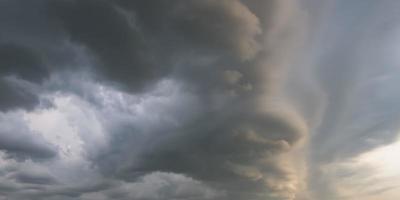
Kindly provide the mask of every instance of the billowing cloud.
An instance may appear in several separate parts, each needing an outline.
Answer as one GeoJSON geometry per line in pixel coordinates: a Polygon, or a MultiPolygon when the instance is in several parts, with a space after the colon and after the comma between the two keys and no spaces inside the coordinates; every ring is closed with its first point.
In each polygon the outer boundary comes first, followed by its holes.
{"type": "MultiPolygon", "coordinates": [[[[304,200],[345,198],[344,193],[354,195],[356,190],[343,192],[342,184],[365,184],[356,171],[369,171],[361,167],[374,148],[391,143],[397,138],[399,113],[396,107],[400,96],[395,88],[399,71],[395,66],[399,63],[395,55],[399,50],[394,41],[399,41],[394,12],[398,5],[390,1],[354,3],[327,0],[317,4],[312,0],[299,1],[281,0],[260,1],[240,0],[175,0],[171,1],[109,0],[40,0],[33,2],[5,0],[0,3],[0,146],[0,199],[89,200],[129,199],[150,200],[174,199],[291,200],[304,200]],[[342,182],[337,178],[343,175],[344,179],[355,177],[358,181],[342,182]],[[386,15],[377,16],[387,10],[386,15]]],[[[381,194],[392,190],[383,183],[380,187],[373,187],[368,192],[381,194]]]]}

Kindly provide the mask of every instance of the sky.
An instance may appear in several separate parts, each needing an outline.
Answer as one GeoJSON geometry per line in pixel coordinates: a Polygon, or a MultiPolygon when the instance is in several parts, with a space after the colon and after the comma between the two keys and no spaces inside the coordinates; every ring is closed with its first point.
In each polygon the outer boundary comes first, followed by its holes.
{"type": "Polygon", "coordinates": [[[392,0],[117,0],[0,0],[0,200],[322,200],[394,200],[400,198],[400,59],[400,1],[392,0]]]}

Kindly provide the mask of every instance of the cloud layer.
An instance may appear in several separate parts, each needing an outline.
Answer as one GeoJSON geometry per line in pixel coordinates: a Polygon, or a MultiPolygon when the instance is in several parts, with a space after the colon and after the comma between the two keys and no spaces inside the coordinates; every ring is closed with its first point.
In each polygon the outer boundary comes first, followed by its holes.
{"type": "MultiPolygon", "coordinates": [[[[0,163],[0,199],[89,200],[129,199],[148,200],[174,199],[179,200],[259,200],[264,199],[279,200],[352,199],[344,194],[337,178],[341,172],[363,170],[353,159],[368,155],[374,148],[391,143],[396,139],[400,113],[396,107],[399,96],[396,87],[398,70],[394,52],[399,50],[391,41],[398,41],[395,11],[389,5],[398,8],[398,4],[391,1],[355,3],[324,1],[317,5],[313,0],[295,2],[287,0],[253,1],[247,0],[175,0],[171,1],[79,0],[41,0],[30,2],[19,0],[5,0],[0,3],[0,163]],[[389,11],[382,17],[377,16],[385,11],[389,11]]],[[[370,190],[380,194],[391,190],[384,185],[370,190]]],[[[359,177],[345,174],[344,177],[359,177]]]]}

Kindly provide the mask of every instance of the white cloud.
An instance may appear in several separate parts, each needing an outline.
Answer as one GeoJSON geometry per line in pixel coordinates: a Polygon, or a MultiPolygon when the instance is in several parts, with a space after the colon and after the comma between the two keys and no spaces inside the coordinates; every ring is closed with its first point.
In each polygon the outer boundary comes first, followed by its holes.
{"type": "Polygon", "coordinates": [[[337,194],[341,199],[352,200],[362,199],[371,200],[394,199],[400,198],[400,194],[399,190],[400,186],[400,160],[398,159],[400,155],[400,141],[370,150],[346,161],[336,162],[323,166],[322,170],[325,177],[333,186],[337,194]]]}

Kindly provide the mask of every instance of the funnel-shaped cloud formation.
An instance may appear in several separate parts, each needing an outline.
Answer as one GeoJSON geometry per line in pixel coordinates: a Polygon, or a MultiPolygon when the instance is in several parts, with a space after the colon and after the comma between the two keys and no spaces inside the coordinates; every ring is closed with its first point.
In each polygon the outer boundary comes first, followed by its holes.
{"type": "MultiPolygon", "coordinates": [[[[0,170],[0,199],[89,200],[129,199],[148,200],[180,199],[185,200],[262,200],[301,200],[345,198],[341,192],[335,173],[348,169],[355,172],[358,163],[347,161],[372,148],[392,142],[396,134],[400,112],[394,108],[398,98],[395,87],[397,70],[393,65],[396,61],[391,50],[398,51],[381,34],[393,39],[397,31],[382,27],[391,23],[392,10],[382,17],[366,14],[371,12],[377,15],[396,3],[385,1],[381,3],[366,2],[352,5],[342,2],[324,1],[317,4],[312,0],[299,1],[281,0],[256,1],[246,0],[173,0],[169,1],[147,0],[41,0],[29,2],[20,0],[5,0],[0,3],[0,170]],[[342,163],[353,163],[353,166],[343,168],[342,163]],[[381,58],[372,62],[373,56],[381,58]],[[386,65],[378,70],[377,65],[386,65]]],[[[385,191],[389,188],[379,188],[375,191],[385,191]]]]}

